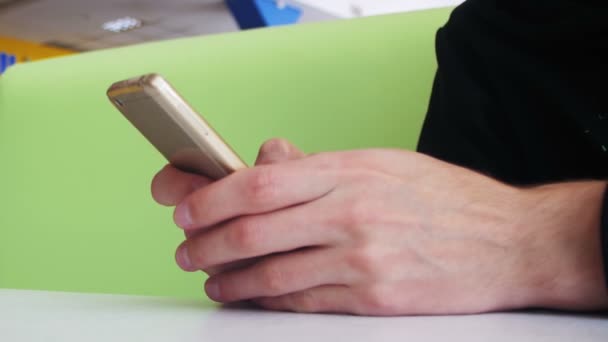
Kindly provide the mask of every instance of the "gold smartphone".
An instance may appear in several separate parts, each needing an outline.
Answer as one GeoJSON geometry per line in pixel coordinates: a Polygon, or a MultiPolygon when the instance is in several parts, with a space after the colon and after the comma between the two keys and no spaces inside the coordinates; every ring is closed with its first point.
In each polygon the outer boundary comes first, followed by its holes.
{"type": "Polygon", "coordinates": [[[107,94],[110,100],[114,105],[156,148],[173,166],[185,171],[201,174],[214,179],[219,179],[239,169],[248,167],[233,150],[215,131],[177,92],[163,77],[157,74],[149,74],[115,83],[108,89],[107,94]]]}

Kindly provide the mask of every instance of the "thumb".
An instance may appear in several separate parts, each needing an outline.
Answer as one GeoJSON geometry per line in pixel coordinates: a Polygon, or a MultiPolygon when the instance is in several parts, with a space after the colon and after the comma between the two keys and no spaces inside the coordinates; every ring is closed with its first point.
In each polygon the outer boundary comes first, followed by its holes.
{"type": "Polygon", "coordinates": [[[280,162],[302,158],[306,155],[286,139],[275,138],[267,141],[261,146],[256,160],[255,165],[261,165],[277,163],[280,162]]]}

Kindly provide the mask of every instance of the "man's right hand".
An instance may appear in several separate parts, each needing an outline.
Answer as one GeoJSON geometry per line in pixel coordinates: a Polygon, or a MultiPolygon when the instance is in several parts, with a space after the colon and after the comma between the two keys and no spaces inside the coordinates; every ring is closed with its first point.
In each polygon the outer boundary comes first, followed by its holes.
{"type": "MultiPolygon", "coordinates": [[[[170,165],[166,165],[154,178],[152,184],[152,197],[160,204],[166,206],[174,207],[193,192],[214,182],[210,178],[200,175],[184,172],[170,165]],[[159,189],[163,189],[163,191],[156,191],[159,189]]],[[[290,160],[302,158],[306,155],[287,140],[278,138],[274,138],[267,141],[261,145],[255,164],[256,166],[274,164],[290,160]]],[[[257,260],[252,259],[226,265],[218,266],[205,270],[207,274],[211,276],[216,274],[235,269],[251,264],[257,260]]],[[[186,239],[197,235],[199,231],[185,230],[186,239]]]]}

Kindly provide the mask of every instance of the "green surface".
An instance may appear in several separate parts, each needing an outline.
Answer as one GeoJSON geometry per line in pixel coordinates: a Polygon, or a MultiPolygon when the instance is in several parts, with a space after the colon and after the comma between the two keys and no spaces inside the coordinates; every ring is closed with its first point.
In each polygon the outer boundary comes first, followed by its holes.
{"type": "Polygon", "coordinates": [[[0,287],[69,291],[201,297],[203,275],[182,273],[173,261],[174,248],[182,241],[182,234],[171,222],[171,210],[154,205],[149,194],[150,179],[164,164],[163,159],[105,99],[105,90],[113,81],[149,72],[161,72],[203,114],[250,164],[259,146],[267,138],[278,136],[289,138],[307,152],[368,147],[414,147],[426,108],[436,65],[433,51],[435,30],[447,19],[448,9],[407,14],[170,41],[91,53],[15,66],[0,79],[0,287]]]}

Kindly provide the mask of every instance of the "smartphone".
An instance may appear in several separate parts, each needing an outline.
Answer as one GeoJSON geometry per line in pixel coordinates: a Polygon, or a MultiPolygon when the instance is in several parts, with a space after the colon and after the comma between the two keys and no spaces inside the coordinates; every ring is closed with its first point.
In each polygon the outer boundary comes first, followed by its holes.
{"type": "Polygon", "coordinates": [[[142,76],[117,82],[110,86],[107,92],[107,96],[114,105],[172,165],[184,171],[196,173],[215,179],[219,179],[247,166],[228,144],[219,135],[177,92],[163,77],[157,74],[148,74],[142,76]]]}

